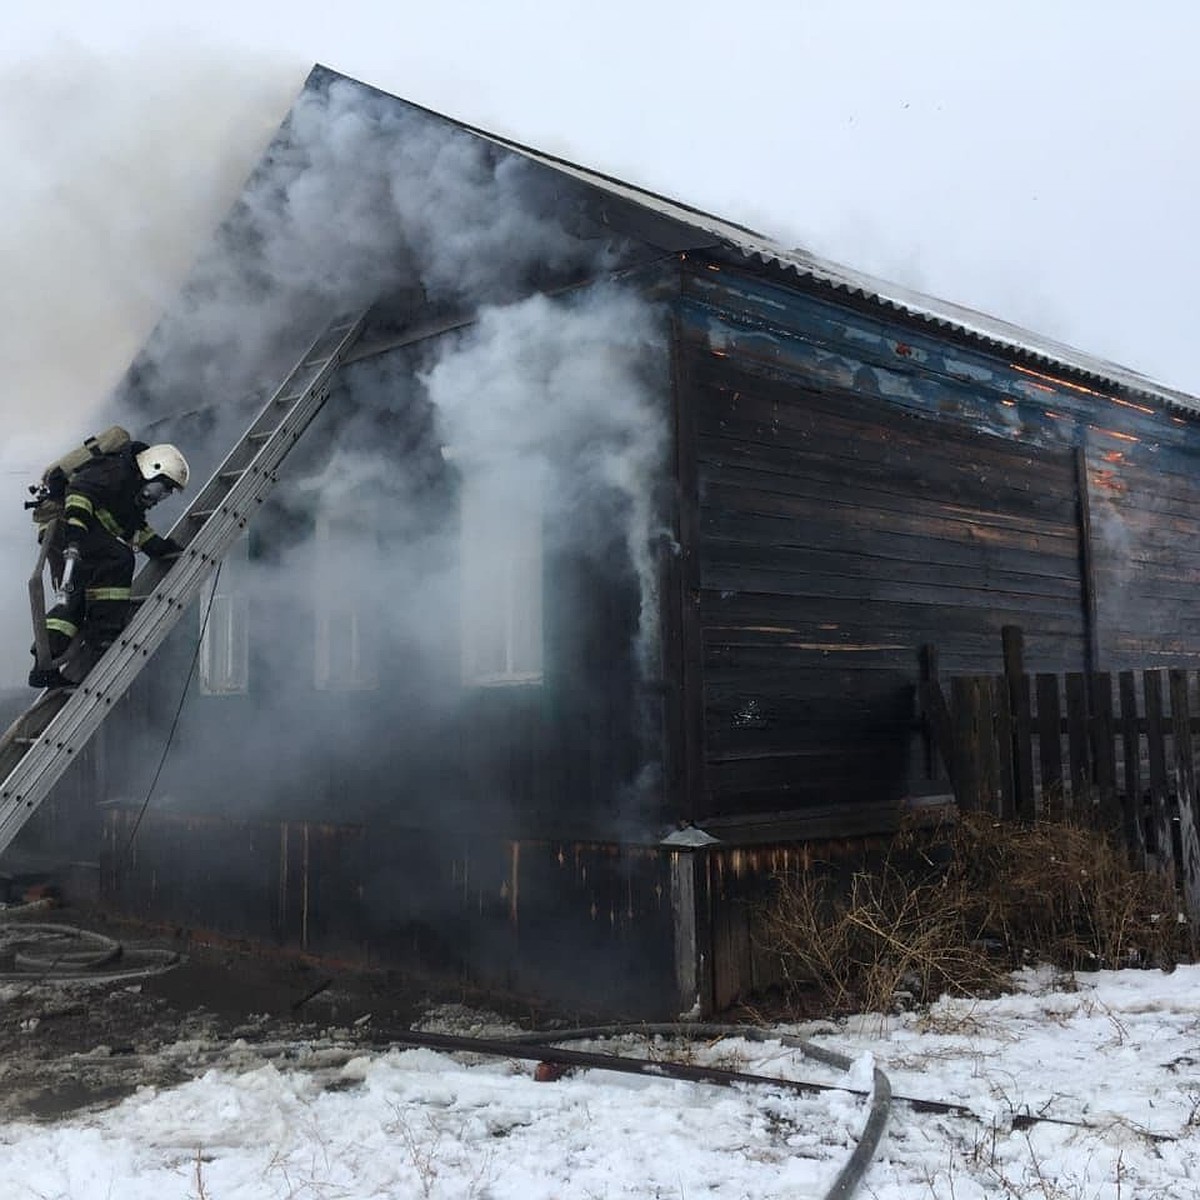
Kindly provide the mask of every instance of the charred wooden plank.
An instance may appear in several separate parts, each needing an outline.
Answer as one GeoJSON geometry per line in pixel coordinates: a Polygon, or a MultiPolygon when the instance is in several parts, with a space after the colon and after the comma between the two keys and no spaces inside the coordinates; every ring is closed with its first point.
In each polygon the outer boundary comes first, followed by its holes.
{"type": "Polygon", "coordinates": [[[993,748],[991,756],[995,763],[995,788],[993,798],[992,811],[1002,820],[1011,820],[1015,815],[1015,774],[1013,721],[1007,676],[1001,675],[990,680],[992,723],[993,734],[988,740],[993,748]]]}
{"type": "MultiPolygon", "coordinates": [[[[905,721],[887,723],[881,720],[864,720],[841,722],[828,720],[815,724],[795,723],[776,727],[768,718],[762,725],[719,723],[709,717],[705,723],[706,761],[712,764],[744,760],[815,754],[843,754],[849,758],[858,757],[869,747],[907,741],[918,733],[911,715],[905,721]]],[[[756,711],[749,720],[756,723],[759,719],[756,711]]]]}
{"type": "Polygon", "coordinates": [[[1120,709],[1120,726],[1123,754],[1123,769],[1122,818],[1125,842],[1134,866],[1141,869],[1145,864],[1146,850],[1143,822],[1143,803],[1141,777],[1140,734],[1136,678],[1133,671],[1122,671],[1118,678],[1120,709]]]}
{"type": "Polygon", "coordinates": [[[1091,748],[1096,795],[1095,819],[1099,828],[1107,832],[1116,832],[1120,827],[1120,815],[1117,798],[1116,753],[1116,734],[1111,675],[1107,673],[1095,673],[1089,677],[1089,692],[1091,748]]]}
{"type": "MultiPolygon", "coordinates": [[[[911,664],[913,648],[925,639],[913,639],[913,632],[940,630],[944,646],[947,636],[954,633],[988,633],[991,638],[991,661],[995,661],[995,639],[1003,625],[1010,623],[1015,610],[999,609],[986,605],[966,607],[951,603],[925,604],[845,598],[834,604],[821,602],[824,598],[792,598],[769,593],[714,593],[706,589],[700,593],[700,617],[707,632],[722,642],[722,634],[764,635],[785,644],[789,641],[826,643],[849,642],[874,643],[898,640],[909,652],[911,664]]],[[[1079,622],[1071,613],[1040,617],[1037,624],[1039,636],[1068,636],[1079,632],[1079,622]]]]}
{"type": "Polygon", "coordinates": [[[706,532],[715,534],[750,526],[753,517],[768,525],[767,531],[778,535],[782,527],[790,526],[798,530],[823,527],[850,530],[900,532],[963,542],[985,542],[990,546],[1078,556],[1078,532],[1059,521],[1011,517],[980,506],[954,508],[946,505],[927,505],[911,498],[906,504],[899,497],[893,506],[876,508],[862,503],[859,495],[851,487],[835,492],[814,488],[812,495],[803,496],[713,483],[705,489],[702,509],[706,532]]]}
{"type": "Polygon", "coordinates": [[[679,739],[675,760],[675,806],[680,818],[693,820],[708,806],[704,754],[702,633],[700,611],[700,503],[696,456],[695,410],[691,399],[696,389],[692,358],[681,352],[681,329],[677,316],[673,321],[671,384],[676,486],[675,517],[679,551],[672,569],[677,624],[672,625],[677,647],[680,688],[673,696],[672,737],[679,739]]]}
{"type": "Polygon", "coordinates": [[[1038,732],[1043,814],[1050,819],[1061,819],[1064,809],[1064,780],[1062,764],[1061,729],[1061,707],[1058,678],[1055,674],[1040,673],[1035,676],[1035,689],[1037,704],[1036,724],[1038,732]]]}
{"type": "Polygon", "coordinates": [[[1065,534],[1040,542],[1027,536],[1023,542],[1010,538],[1003,544],[982,526],[960,526],[953,531],[960,537],[934,537],[931,530],[911,522],[885,524],[869,529],[847,523],[831,522],[823,516],[802,517],[785,513],[709,508],[704,511],[702,552],[711,568],[728,545],[740,545],[761,550],[779,547],[828,555],[850,555],[951,568],[983,570],[990,567],[1021,574],[1053,578],[1078,578],[1078,555],[1073,536],[1065,534]]]}
{"type": "Polygon", "coordinates": [[[1187,671],[1173,668],[1168,674],[1171,700],[1171,730],[1173,742],[1176,783],[1176,817],[1178,824],[1180,859],[1178,863],[1185,900],[1192,919],[1200,918],[1200,823],[1197,819],[1197,803],[1194,756],[1189,717],[1188,682],[1187,671]]]}
{"type": "Polygon", "coordinates": [[[1162,676],[1158,670],[1146,670],[1143,674],[1143,686],[1148,754],[1150,825],[1152,847],[1160,870],[1174,877],[1173,822],[1169,780],[1167,770],[1166,737],[1170,727],[1164,715],[1162,676]]]}
{"type": "MultiPolygon", "coordinates": [[[[836,798],[835,806],[842,814],[847,836],[854,824],[856,810],[888,809],[898,819],[903,802],[914,793],[902,756],[880,755],[880,762],[863,762],[861,753],[856,758],[845,756],[798,755],[785,769],[782,760],[713,764],[709,769],[710,787],[701,801],[697,823],[708,829],[712,822],[734,817],[756,821],[765,813],[784,813],[798,816],[816,807],[831,806],[831,796],[836,798]],[[890,767],[882,762],[887,757],[890,767]]],[[[826,834],[831,837],[842,836],[836,828],[826,834]]]]}
{"type": "Polygon", "coordinates": [[[1078,672],[1068,672],[1065,678],[1067,717],[1067,737],[1070,765],[1071,796],[1068,813],[1073,819],[1086,823],[1090,821],[1093,802],[1091,791],[1091,764],[1090,760],[1086,676],[1078,672]]]}
{"type": "MultiPolygon", "coordinates": [[[[840,454],[856,460],[882,451],[897,457],[927,450],[933,441],[949,456],[968,448],[973,458],[987,468],[1029,461],[1045,454],[1054,457],[1054,448],[1027,441],[1016,443],[981,437],[968,423],[945,420],[932,421],[893,403],[880,404],[878,397],[858,395],[850,389],[830,388],[798,379],[770,379],[740,363],[713,360],[705,354],[694,359],[701,387],[696,403],[701,430],[717,434],[734,432],[770,443],[805,442],[814,438],[836,438],[840,454]]],[[[1003,487],[1002,472],[996,475],[1003,487]]]]}
{"type": "Polygon", "coordinates": [[[980,677],[955,676],[952,682],[952,697],[951,710],[954,729],[955,761],[953,776],[956,781],[955,793],[960,807],[967,812],[989,811],[993,763],[987,743],[991,741],[990,709],[985,711],[985,699],[980,677]]]}
{"type": "Polygon", "coordinates": [[[1031,820],[1034,815],[1034,780],[1030,681],[1024,666],[1024,635],[1021,627],[1013,625],[1002,628],[1002,640],[1009,708],[1012,715],[1012,742],[1013,768],[1012,815],[1022,820],[1031,820]]]}
{"type": "Polygon", "coordinates": [[[946,701],[939,678],[937,650],[935,645],[929,644],[921,648],[921,681],[919,687],[919,702],[926,721],[926,778],[936,778],[939,760],[943,765],[953,787],[954,773],[953,726],[949,707],[946,701]]]}
{"type": "Polygon", "coordinates": [[[867,503],[893,508],[896,496],[909,496],[920,502],[938,506],[970,504],[986,511],[1067,524],[1073,520],[1073,488],[1056,478],[1056,462],[1051,458],[1044,491],[1030,486],[1039,466],[1037,458],[1010,456],[1002,464],[981,462],[977,449],[932,442],[901,456],[889,448],[865,455],[863,449],[871,425],[851,426],[840,432],[826,428],[817,436],[803,438],[798,445],[786,445],[773,433],[769,442],[739,435],[738,423],[723,420],[720,435],[710,434],[700,436],[700,471],[705,483],[752,488],[795,495],[808,495],[814,486],[844,490],[851,484],[867,503]]]}
{"type": "Polygon", "coordinates": [[[1087,451],[1085,446],[1077,446],[1075,453],[1076,479],[1078,488],[1080,573],[1083,592],[1083,605],[1086,653],[1085,666],[1088,672],[1096,671],[1098,664],[1098,650],[1097,595],[1093,564],[1094,560],[1087,464],[1087,451]]]}
{"type": "MultiPolygon", "coordinates": [[[[816,783],[834,789],[855,782],[877,786],[898,795],[907,781],[903,770],[908,748],[903,739],[890,743],[877,744],[870,755],[862,753],[862,743],[831,749],[814,746],[803,751],[736,756],[709,760],[708,775],[713,793],[725,795],[748,791],[778,791],[783,797],[792,792],[808,795],[816,783]]],[[[785,802],[774,805],[782,810],[788,806],[785,802]]]]}
{"type": "Polygon", "coordinates": [[[779,578],[785,591],[794,590],[806,578],[883,579],[899,583],[922,585],[934,581],[947,588],[979,590],[982,572],[986,572],[986,583],[991,590],[1025,596],[1049,597],[1065,605],[1078,601],[1078,575],[1056,560],[1018,555],[989,563],[983,550],[969,547],[947,547],[912,538],[873,550],[865,546],[822,548],[783,541],[775,545],[750,542],[740,537],[723,538],[707,537],[700,550],[703,584],[711,589],[758,590],[744,580],[762,578],[767,571],[779,578]]]}

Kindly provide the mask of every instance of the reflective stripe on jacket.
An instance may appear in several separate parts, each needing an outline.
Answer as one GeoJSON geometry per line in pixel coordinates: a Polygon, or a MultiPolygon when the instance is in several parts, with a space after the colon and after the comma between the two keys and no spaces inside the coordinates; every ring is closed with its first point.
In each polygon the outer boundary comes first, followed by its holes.
{"type": "Polygon", "coordinates": [[[144,482],[136,464],[132,447],[125,451],[104,455],[85,464],[76,471],[68,484],[65,505],[68,542],[74,536],[84,536],[99,528],[137,550],[159,535],[146,523],[144,510],[138,503],[138,496],[144,482]]]}

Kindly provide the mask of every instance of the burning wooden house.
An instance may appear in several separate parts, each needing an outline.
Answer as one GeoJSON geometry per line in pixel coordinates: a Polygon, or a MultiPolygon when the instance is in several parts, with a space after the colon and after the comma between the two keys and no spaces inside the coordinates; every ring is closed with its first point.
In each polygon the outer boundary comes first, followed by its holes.
{"type": "Polygon", "coordinates": [[[326,404],[288,457],[278,483],[195,606],[115,709],[25,836],[98,862],[102,901],[124,912],[323,955],[451,973],[557,1004],[647,1017],[720,1008],[756,983],[743,899],[781,864],[893,830],[906,805],[939,789],[917,705],[922,646],[936,646],[942,672],[995,671],[1003,626],[1021,626],[1030,671],[1200,664],[1200,619],[1189,612],[1200,507],[1200,402],[1126,370],[974,312],[865,277],[664,198],[458,123],[317,67],[241,199],[112,401],[114,416],[212,466],[307,339],[337,311],[368,312],[326,404]]]}

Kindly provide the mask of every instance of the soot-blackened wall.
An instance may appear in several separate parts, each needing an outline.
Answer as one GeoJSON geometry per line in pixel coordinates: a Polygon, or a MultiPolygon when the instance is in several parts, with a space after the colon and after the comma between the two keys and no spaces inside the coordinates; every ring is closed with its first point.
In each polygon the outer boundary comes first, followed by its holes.
{"type": "Polygon", "coordinates": [[[1200,651],[1200,625],[1183,602],[1197,570],[1196,426],[1155,406],[982,352],[914,322],[714,260],[685,270],[677,327],[676,369],[685,502],[681,520],[688,560],[680,617],[687,658],[699,664],[683,689],[684,720],[696,764],[683,812],[710,827],[757,824],[759,835],[786,826],[823,837],[854,831],[869,808],[893,809],[925,772],[915,701],[922,645],[936,645],[943,673],[998,671],[1002,626],[1022,627],[1029,670],[1059,671],[1171,661],[1186,666],[1200,651]]]}

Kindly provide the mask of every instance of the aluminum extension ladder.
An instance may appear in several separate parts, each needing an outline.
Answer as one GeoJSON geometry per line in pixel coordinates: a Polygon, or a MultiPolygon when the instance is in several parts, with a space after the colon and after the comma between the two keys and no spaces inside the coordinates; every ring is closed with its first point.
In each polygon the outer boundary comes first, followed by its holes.
{"type": "Polygon", "coordinates": [[[366,314],[336,319],[315,340],[169,533],[184,549],[176,559],[151,561],[138,573],[133,589],[136,611],[120,636],[76,688],[47,690],[8,729],[0,740],[0,852],[4,852],[181,617],[277,480],[277,468],[329,396],[331,378],[362,331],[366,314]]]}

